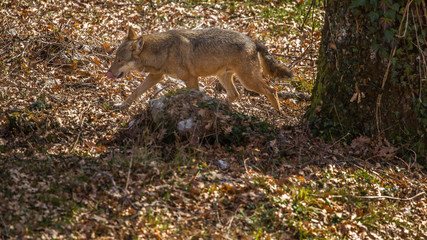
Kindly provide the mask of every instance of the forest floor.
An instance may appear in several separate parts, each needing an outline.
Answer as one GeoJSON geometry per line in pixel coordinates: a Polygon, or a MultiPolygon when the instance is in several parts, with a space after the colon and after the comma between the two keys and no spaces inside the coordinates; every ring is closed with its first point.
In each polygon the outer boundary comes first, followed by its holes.
{"type": "MultiPolygon", "coordinates": [[[[318,7],[305,0],[298,5],[292,1],[201,1],[53,1],[27,1],[3,0],[0,4],[0,159],[0,239],[316,239],[427,239],[427,177],[425,169],[417,163],[417,153],[405,158],[399,155],[399,150],[384,140],[376,142],[363,135],[348,143],[339,138],[329,143],[311,135],[301,118],[310,102],[304,97],[285,97],[294,92],[295,96],[309,96],[315,78],[317,51],[321,37],[322,14],[318,7]],[[187,29],[217,27],[238,31],[264,42],[274,56],[292,68],[296,77],[291,80],[267,80],[280,92],[283,114],[276,113],[265,97],[248,92],[237,83],[241,98],[230,105],[234,111],[229,117],[216,113],[213,123],[230,134],[217,133],[217,138],[195,142],[179,136],[175,131],[166,138],[169,130],[154,125],[150,117],[149,102],[153,99],[177,94],[174,89],[185,87],[179,80],[168,78],[145,94],[128,109],[120,112],[111,110],[111,105],[129,96],[147,74],[141,73],[129,74],[123,78],[111,80],[104,76],[114,57],[116,47],[126,35],[129,25],[140,35],[179,28],[187,29]]],[[[202,92],[222,102],[226,94],[216,89],[217,80],[213,77],[199,78],[202,92]]]]}

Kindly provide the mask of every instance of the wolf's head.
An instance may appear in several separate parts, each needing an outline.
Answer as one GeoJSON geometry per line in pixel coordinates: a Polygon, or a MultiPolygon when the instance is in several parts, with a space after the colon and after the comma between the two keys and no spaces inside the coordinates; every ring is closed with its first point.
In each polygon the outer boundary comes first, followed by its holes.
{"type": "Polygon", "coordinates": [[[117,78],[121,77],[126,73],[134,71],[137,71],[138,55],[141,53],[144,42],[142,37],[138,39],[133,29],[130,27],[128,32],[128,36],[126,37],[124,41],[118,48],[116,52],[116,56],[113,62],[106,75],[110,78],[117,78]]]}

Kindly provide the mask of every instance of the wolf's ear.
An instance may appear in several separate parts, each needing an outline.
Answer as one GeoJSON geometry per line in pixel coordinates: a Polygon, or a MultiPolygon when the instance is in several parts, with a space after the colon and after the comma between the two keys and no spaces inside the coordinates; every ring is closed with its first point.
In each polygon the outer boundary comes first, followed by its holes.
{"type": "Polygon", "coordinates": [[[128,36],[127,35],[127,40],[133,40],[137,38],[137,36],[136,36],[135,32],[132,27],[129,27],[128,36]]]}
{"type": "Polygon", "coordinates": [[[137,52],[141,52],[143,48],[144,42],[143,37],[140,37],[135,44],[135,51],[137,52]]]}

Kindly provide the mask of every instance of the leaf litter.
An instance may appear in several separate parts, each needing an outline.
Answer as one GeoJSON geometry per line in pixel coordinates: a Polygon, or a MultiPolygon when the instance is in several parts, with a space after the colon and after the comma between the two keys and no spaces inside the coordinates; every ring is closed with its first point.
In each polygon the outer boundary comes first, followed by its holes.
{"type": "Polygon", "coordinates": [[[157,1],[40,1],[34,2],[5,0],[0,3],[0,38],[0,155],[0,236],[4,239],[121,239],[126,238],[155,239],[181,238],[224,239],[362,238],[369,239],[419,239],[427,237],[426,178],[424,168],[416,163],[416,154],[404,160],[397,154],[398,150],[385,141],[373,141],[363,135],[348,144],[339,140],[331,144],[312,136],[301,121],[305,108],[309,103],[304,96],[309,94],[316,71],[315,63],[321,31],[313,19],[321,20],[321,10],[311,11],[309,2],[289,3],[276,1],[242,2],[222,1],[181,2],[157,1]],[[112,81],[105,76],[116,46],[125,35],[128,25],[136,28],[140,34],[179,28],[219,27],[236,30],[263,41],[271,52],[288,65],[292,65],[297,77],[294,81],[268,80],[278,90],[285,113],[280,115],[273,110],[265,98],[246,91],[238,84],[241,99],[231,104],[224,102],[225,93],[216,89],[216,79],[212,77],[200,79],[202,95],[176,89],[185,87],[181,82],[167,77],[162,84],[150,90],[127,111],[117,112],[111,110],[112,103],[121,101],[136,88],[145,74],[137,73],[112,81]],[[181,133],[174,127],[157,123],[151,118],[150,100],[162,98],[173,100],[171,116],[177,116],[176,123],[192,118],[198,124],[194,132],[181,133]],[[300,14],[305,10],[313,15],[300,14]],[[303,19],[312,19],[311,25],[303,19]]]}

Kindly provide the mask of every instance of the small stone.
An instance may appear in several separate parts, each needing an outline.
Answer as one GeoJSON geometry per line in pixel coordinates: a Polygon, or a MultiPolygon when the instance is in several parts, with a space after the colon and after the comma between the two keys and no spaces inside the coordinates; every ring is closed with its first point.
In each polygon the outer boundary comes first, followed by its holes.
{"type": "Polygon", "coordinates": [[[221,169],[224,170],[228,169],[229,167],[229,165],[226,161],[222,160],[218,160],[218,164],[221,169]]]}

